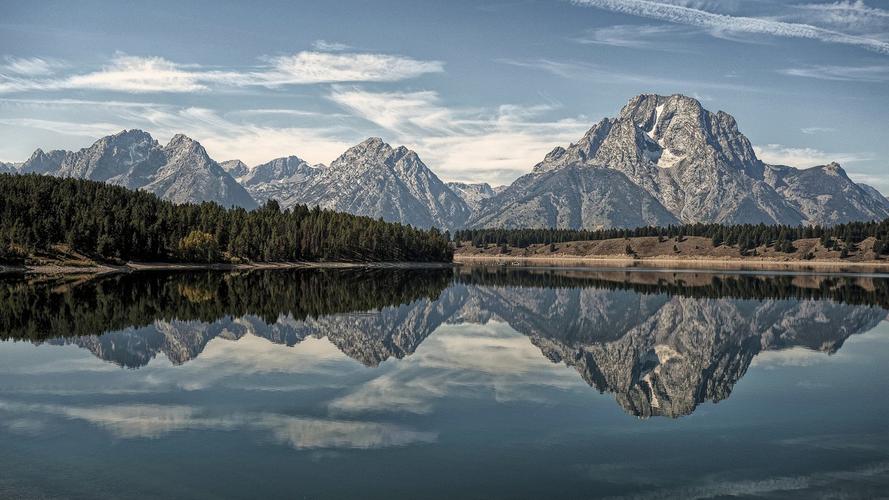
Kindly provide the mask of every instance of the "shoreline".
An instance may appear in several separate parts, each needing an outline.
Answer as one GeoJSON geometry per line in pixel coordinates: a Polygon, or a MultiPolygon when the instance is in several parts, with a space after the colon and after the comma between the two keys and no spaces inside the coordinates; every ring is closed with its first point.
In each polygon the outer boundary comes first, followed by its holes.
{"type": "Polygon", "coordinates": [[[454,264],[482,263],[508,265],[516,263],[541,265],[578,264],[587,264],[620,269],[643,268],[660,268],[730,270],[831,270],[864,273],[869,270],[889,272],[889,261],[856,261],[852,262],[822,259],[804,260],[729,259],[656,257],[629,258],[622,256],[514,256],[504,255],[454,254],[454,264]]]}
{"type": "Polygon", "coordinates": [[[88,266],[43,265],[33,266],[10,266],[0,265],[0,274],[61,275],[67,275],[86,274],[97,275],[146,271],[205,271],[209,270],[220,271],[256,270],[313,269],[350,268],[391,268],[395,269],[426,268],[439,268],[452,267],[454,263],[416,262],[290,262],[227,264],[223,263],[211,264],[177,263],[151,263],[135,262],[122,265],[108,265],[100,264],[88,266]]]}
{"type": "Polygon", "coordinates": [[[655,257],[630,258],[620,255],[604,256],[525,256],[463,254],[457,253],[451,263],[417,262],[290,262],[227,264],[151,263],[136,262],[119,265],[68,266],[64,265],[10,266],[0,265],[0,274],[55,275],[73,275],[82,274],[97,275],[153,271],[224,271],[359,268],[397,269],[448,268],[465,264],[559,266],[567,264],[596,266],[618,269],[668,269],[752,271],[761,270],[786,270],[847,272],[852,273],[889,272],[889,261],[842,261],[830,259],[796,260],[734,259],[655,257]]]}

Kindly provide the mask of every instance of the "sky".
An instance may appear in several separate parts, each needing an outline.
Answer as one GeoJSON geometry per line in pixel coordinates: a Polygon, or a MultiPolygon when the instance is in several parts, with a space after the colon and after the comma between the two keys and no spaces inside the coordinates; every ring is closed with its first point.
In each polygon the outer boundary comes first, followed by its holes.
{"type": "Polygon", "coordinates": [[[507,183],[526,173],[554,147],[577,141],[596,121],[615,115],[630,98],[641,93],[684,94],[700,99],[705,108],[733,115],[763,161],[805,168],[837,160],[852,176],[889,194],[889,1],[639,0],[347,1],[180,2],[0,1],[0,161],[25,161],[35,149],[79,149],[106,135],[133,128],[145,129],[163,144],[178,132],[197,139],[217,161],[240,159],[251,166],[292,154],[312,163],[330,163],[346,149],[371,135],[414,150],[445,181],[507,183]]]}

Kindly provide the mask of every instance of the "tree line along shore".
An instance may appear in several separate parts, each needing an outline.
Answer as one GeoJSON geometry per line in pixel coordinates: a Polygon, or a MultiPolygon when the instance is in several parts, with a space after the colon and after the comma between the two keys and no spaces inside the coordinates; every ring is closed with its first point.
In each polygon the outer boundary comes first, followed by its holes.
{"type": "Polygon", "coordinates": [[[242,208],[224,208],[215,203],[177,204],[162,200],[153,194],[92,181],[36,175],[0,175],[0,263],[13,264],[77,260],[117,264],[129,262],[218,263],[325,261],[372,262],[451,262],[452,250],[447,236],[435,229],[424,230],[401,224],[299,205],[283,211],[274,200],[251,212],[242,208]]]}
{"type": "Polygon", "coordinates": [[[677,260],[700,259],[768,261],[808,261],[871,262],[885,260],[889,255],[889,219],[881,221],[852,222],[825,227],[819,226],[794,226],[755,224],[726,225],[718,224],[696,224],[626,229],[578,230],[534,229],[474,229],[454,232],[456,259],[507,257],[539,258],[607,258],[677,260]]]}
{"type": "Polygon", "coordinates": [[[889,257],[889,220],[847,223],[828,226],[791,226],[756,224],[694,224],[626,229],[576,230],[554,229],[470,229],[445,232],[300,205],[284,210],[274,200],[251,212],[242,208],[224,208],[214,203],[174,204],[149,193],[92,181],[36,175],[0,175],[0,265],[58,265],[88,266],[151,262],[185,265],[242,265],[303,262],[389,262],[446,263],[455,258],[551,258],[694,259],[875,262],[889,257]]]}

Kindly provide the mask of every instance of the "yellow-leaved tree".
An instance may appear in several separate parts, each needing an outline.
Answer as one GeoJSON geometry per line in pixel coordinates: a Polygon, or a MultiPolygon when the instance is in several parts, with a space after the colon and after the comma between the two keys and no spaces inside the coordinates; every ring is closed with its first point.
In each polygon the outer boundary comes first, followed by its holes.
{"type": "Polygon", "coordinates": [[[191,261],[216,262],[220,260],[221,255],[218,243],[213,234],[197,230],[194,230],[180,240],[178,249],[180,254],[183,259],[191,261]]]}

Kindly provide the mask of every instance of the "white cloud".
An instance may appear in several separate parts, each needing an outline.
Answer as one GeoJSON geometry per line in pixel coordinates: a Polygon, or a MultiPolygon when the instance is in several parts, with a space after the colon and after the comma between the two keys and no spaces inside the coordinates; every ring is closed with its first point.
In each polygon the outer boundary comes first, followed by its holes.
{"type": "Polygon", "coordinates": [[[629,15],[661,20],[674,23],[695,26],[712,30],[717,33],[743,33],[762,34],[781,37],[809,39],[825,42],[857,46],[883,54],[889,54],[889,42],[869,36],[850,34],[806,24],[787,22],[764,18],[726,15],[676,4],[645,0],[572,0],[576,5],[593,7],[629,15]]]}
{"type": "Polygon", "coordinates": [[[854,172],[848,172],[849,177],[855,182],[869,185],[875,188],[885,196],[889,197],[889,174],[877,174],[854,172]]]}
{"type": "Polygon", "coordinates": [[[245,84],[276,86],[280,85],[343,82],[389,82],[412,78],[428,73],[443,72],[443,63],[438,61],[422,61],[407,57],[381,54],[357,53],[341,53],[311,52],[304,51],[290,56],[282,56],[268,59],[273,68],[259,72],[250,73],[250,77],[256,80],[245,84]]]}
{"type": "Polygon", "coordinates": [[[251,116],[283,116],[315,118],[324,117],[328,118],[332,117],[341,118],[349,115],[334,113],[325,113],[314,111],[309,111],[296,109],[278,108],[257,108],[255,109],[249,109],[232,111],[228,114],[232,115],[251,116]]]}
{"type": "Polygon", "coordinates": [[[255,165],[277,157],[295,154],[312,163],[326,163],[338,156],[356,141],[348,127],[323,125],[315,126],[288,126],[274,127],[246,121],[234,122],[209,109],[193,107],[187,108],[168,108],[164,107],[130,114],[130,123],[137,123],[159,137],[167,138],[181,132],[199,141],[214,159],[222,160],[238,158],[250,165],[255,165]]]}
{"type": "MultiPolygon", "coordinates": [[[[279,86],[340,82],[389,82],[412,78],[428,73],[443,72],[443,63],[439,61],[426,61],[395,55],[364,53],[335,53],[303,51],[292,55],[266,58],[263,65],[251,70],[233,71],[208,70],[199,66],[179,64],[160,57],[143,57],[118,54],[104,67],[96,71],[53,78],[37,78],[35,73],[11,75],[12,69],[0,74],[0,93],[40,90],[85,89],[138,93],[182,93],[206,91],[216,87],[231,88],[257,86],[274,88],[279,86]]],[[[17,60],[19,66],[29,66],[17,60]]],[[[40,66],[32,62],[31,68],[40,66]]]]}
{"type": "Polygon", "coordinates": [[[114,58],[111,64],[97,72],[72,76],[62,82],[62,88],[97,89],[137,93],[154,92],[192,92],[208,89],[202,81],[205,77],[201,73],[186,69],[179,65],[159,57],[138,57],[121,55],[114,58]]]}
{"type": "Polygon", "coordinates": [[[51,74],[64,65],[60,62],[53,60],[36,57],[28,58],[19,58],[11,56],[4,56],[5,63],[0,68],[0,75],[11,73],[24,76],[42,76],[51,74]]]}
{"type": "Polygon", "coordinates": [[[787,165],[799,168],[806,168],[836,162],[845,164],[871,160],[870,156],[858,153],[831,153],[808,147],[791,147],[780,144],[767,144],[762,146],[753,146],[757,156],[763,161],[770,164],[787,165]]]}
{"type": "Polygon", "coordinates": [[[868,6],[862,0],[852,1],[847,0],[830,3],[801,4],[794,6],[798,11],[788,14],[788,18],[816,24],[822,24],[841,29],[870,32],[875,31],[875,35],[889,26],[889,10],[868,6]]]}
{"type": "Polygon", "coordinates": [[[312,46],[315,50],[324,51],[343,51],[351,49],[352,47],[346,44],[335,42],[331,42],[319,39],[313,42],[312,46]]]}
{"type": "Polygon", "coordinates": [[[17,98],[0,98],[0,105],[6,104],[11,105],[25,106],[33,108],[53,109],[57,109],[75,106],[97,107],[96,106],[119,108],[138,108],[159,107],[164,105],[158,103],[148,102],[121,101],[109,100],[68,99],[70,98],[50,99],[17,98]]]}
{"type": "Polygon", "coordinates": [[[813,65],[803,67],[780,69],[779,73],[792,76],[825,80],[859,82],[867,82],[876,83],[889,81],[889,66],[883,65],[851,66],[821,65],[813,65]]]}
{"type": "Polygon", "coordinates": [[[359,88],[338,86],[334,88],[329,98],[355,115],[371,122],[384,130],[387,141],[404,144],[415,150],[436,173],[448,180],[484,181],[496,184],[512,181],[516,177],[525,173],[557,144],[565,144],[577,139],[590,127],[590,122],[582,117],[546,121],[542,116],[554,109],[553,105],[539,105],[529,106],[503,105],[493,109],[475,108],[456,108],[445,106],[435,91],[401,92],[372,92],[359,88]]]}
{"type": "Polygon", "coordinates": [[[60,134],[82,137],[96,138],[115,133],[128,128],[126,125],[103,122],[89,122],[89,123],[58,120],[53,120],[30,118],[0,118],[0,124],[8,125],[16,127],[25,127],[45,130],[60,134]]]}
{"type": "Polygon", "coordinates": [[[159,92],[190,92],[206,90],[207,74],[189,69],[160,57],[139,57],[123,55],[117,55],[105,66],[97,71],[52,79],[14,78],[3,76],[0,80],[0,92],[12,92],[34,90],[52,90],[75,89],[106,90],[136,93],[159,92]]]}
{"type": "Polygon", "coordinates": [[[835,132],[837,129],[830,127],[825,127],[814,126],[810,127],[805,127],[801,129],[801,132],[808,135],[813,135],[822,133],[826,133],[835,132]]]}
{"type": "MultiPolygon", "coordinates": [[[[220,161],[237,158],[251,165],[256,165],[277,157],[295,154],[312,163],[326,163],[337,157],[360,138],[352,127],[336,124],[344,118],[335,116],[332,123],[329,115],[292,111],[300,125],[283,125],[274,126],[255,121],[253,113],[231,113],[229,118],[210,109],[146,103],[111,101],[110,106],[101,101],[63,99],[59,100],[16,100],[0,99],[0,108],[9,118],[0,118],[0,124],[46,130],[65,136],[86,137],[94,140],[124,129],[139,128],[147,131],[162,142],[178,133],[183,133],[200,142],[213,158],[220,161]],[[34,115],[47,117],[30,118],[34,115]]],[[[59,146],[48,144],[37,144],[19,155],[18,161],[23,160],[35,147],[54,148],[59,146]]],[[[78,140],[64,147],[87,147],[78,140]]]]}
{"type": "Polygon", "coordinates": [[[681,29],[672,25],[615,25],[587,30],[584,35],[573,39],[576,43],[586,44],[603,45],[628,48],[669,51],[679,51],[679,47],[674,43],[676,38],[685,32],[681,29]]]}
{"type": "Polygon", "coordinates": [[[401,134],[407,134],[411,132],[425,131],[441,133],[454,133],[456,128],[467,125],[467,121],[457,116],[454,111],[441,105],[438,95],[435,91],[401,92],[371,92],[356,88],[337,87],[329,96],[332,101],[342,106],[351,112],[388,130],[401,134]]]}

